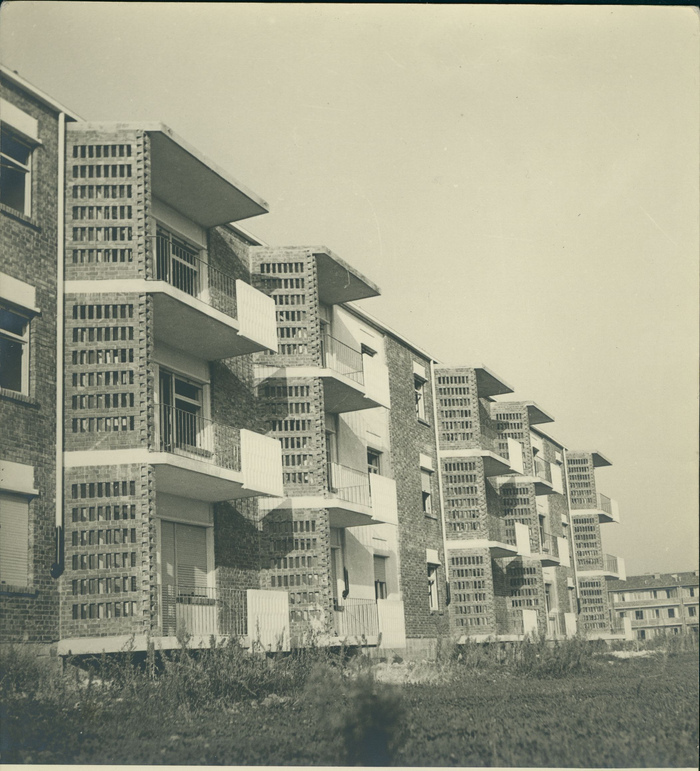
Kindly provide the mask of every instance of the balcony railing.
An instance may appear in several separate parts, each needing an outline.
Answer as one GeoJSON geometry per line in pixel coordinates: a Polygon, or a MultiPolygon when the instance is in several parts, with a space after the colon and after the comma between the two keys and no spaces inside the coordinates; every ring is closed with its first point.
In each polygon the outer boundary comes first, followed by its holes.
{"type": "Polygon", "coordinates": [[[603,567],[605,572],[617,574],[619,572],[618,559],[616,556],[609,555],[607,554],[603,554],[603,567]]]}
{"type": "Polygon", "coordinates": [[[521,611],[512,610],[497,615],[496,622],[496,635],[524,635],[524,619],[521,611]]]}
{"type": "Polygon", "coordinates": [[[342,606],[335,607],[334,614],[334,626],[336,634],[340,637],[370,637],[377,636],[379,632],[378,612],[376,600],[348,598],[344,600],[342,606]]]}
{"type": "Polygon", "coordinates": [[[551,467],[549,463],[538,457],[534,457],[534,471],[536,476],[552,484],[552,478],[551,467]]]}
{"type": "Polygon", "coordinates": [[[159,404],[156,416],[157,422],[156,431],[159,451],[181,455],[197,460],[205,461],[225,469],[241,471],[240,435],[239,429],[218,424],[204,418],[198,413],[173,407],[169,405],[159,404]]]}
{"type": "Polygon", "coordinates": [[[371,498],[369,474],[365,471],[360,471],[332,462],[327,464],[328,482],[329,491],[341,500],[351,503],[371,507],[371,498]]]}
{"type": "Polygon", "coordinates": [[[188,294],[205,302],[214,308],[233,318],[237,318],[236,281],[233,277],[213,267],[198,257],[198,252],[180,240],[159,234],[156,238],[156,280],[163,281],[188,294]]]}
{"type": "Polygon", "coordinates": [[[492,541],[496,541],[507,544],[516,545],[515,525],[507,525],[505,520],[490,514],[487,520],[488,526],[488,539],[492,541]]]}
{"type": "Polygon", "coordinates": [[[553,536],[545,531],[540,531],[540,535],[541,553],[549,555],[553,557],[558,557],[559,554],[557,538],[553,536]]]}
{"type": "Polygon", "coordinates": [[[210,587],[180,585],[164,585],[160,587],[160,608],[162,635],[173,636],[182,631],[194,635],[247,635],[247,594],[245,590],[210,587]]]}
{"type": "Polygon", "coordinates": [[[548,615],[547,622],[547,631],[549,637],[555,637],[564,634],[562,630],[561,621],[559,613],[554,611],[548,615]]]}
{"type": "Polygon", "coordinates": [[[328,335],[323,335],[321,341],[322,362],[323,366],[333,370],[338,373],[355,381],[360,385],[364,385],[363,357],[361,352],[342,342],[328,335]]]}

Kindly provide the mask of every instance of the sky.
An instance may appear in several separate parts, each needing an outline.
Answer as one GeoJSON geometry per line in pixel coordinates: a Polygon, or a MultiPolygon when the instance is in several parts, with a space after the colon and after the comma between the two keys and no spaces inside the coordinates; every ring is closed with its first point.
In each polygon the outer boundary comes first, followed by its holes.
{"type": "Polygon", "coordinates": [[[556,419],[544,428],[570,449],[600,450],[615,464],[596,471],[598,490],[619,501],[622,522],[602,527],[605,552],[625,557],[628,575],[698,568],[698,299],[699,191],[698,14],[691,7],[434,5],[131,3],[22,2],[4,4],[0,13],[0,61],[87,120],[162,121],[269,203],[271,213],[240,224],[271,245],[325,245],[381,286],[383,295],[359,304],[446,365],[486,365],[515,388],[514,399],[533,399],[556,419]]]}

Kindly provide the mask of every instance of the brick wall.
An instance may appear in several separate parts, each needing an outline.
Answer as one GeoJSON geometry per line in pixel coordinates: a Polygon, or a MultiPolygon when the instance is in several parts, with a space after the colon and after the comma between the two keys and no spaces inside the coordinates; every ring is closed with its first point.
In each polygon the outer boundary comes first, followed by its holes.
{"type": "Polygon", "coordinates": [[[395,339],[386,336],[386,357],[389,375],[391,405],[390,416],[390,435],[392,466],[397,488],[400,582],[405,612],[406,634],[408,638],[434,638],[447,633],[448,622],[445,610],[445,560],[442,547],[441,519],[437,473],[437,458],[433,422],[433,396],[428,382],[424,390],[426,422],[419,420],[416,414],[413,363],[421,365],[429,373],[429,361],[414,352],[395,339]],[[429,607],[426,549],[438,550],[443,564],[437,571],[437,581],[439,596],[439,611],[431,613],[429,607]],[[421,453],[432,458],[435,471],[431,476],[432,488],[432,515],[426,515],[422,509],[421,474],[419,457],[421,453]]]}
{"type": "Polygon", "coordinates": [[[56,292],[58,188],[58,123],[56,114],[11,82],[0,76],[0,96],[36,119],[41,144],[32,155],[32,214],[26,217],[0,204],[0,248],[3,272],[36,288],[36,304],[42,312],[31,320],[29,330],[29,394],[27,398],[0,389],[0,458],[35,467],[34,485],[40,494],[29,503],[29,581],[26,587],[0,587],[0,640],[48,643],[58,638],[58,585],[50,575],[50,568],[55,559],[55,520],[56,292]]]}

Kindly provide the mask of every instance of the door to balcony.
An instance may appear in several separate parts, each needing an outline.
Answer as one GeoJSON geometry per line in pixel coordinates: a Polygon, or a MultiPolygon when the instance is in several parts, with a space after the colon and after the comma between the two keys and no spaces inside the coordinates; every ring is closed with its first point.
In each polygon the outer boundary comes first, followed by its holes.
{"type": "Polygon", "coordinates": [[[160,452],[184,454],[199,459],[208,459],[211,455],[211,436],[202,414],[203,408],[203,389],[197,384],[161,368],[159,380],[159,430],[160,452]]]}
{"type": "Polygon", "coordinates": [[[163,636],[172,636],[182,631],[192,634],[217,634],[217,615],[215,590],[208,586],[208,577],[206,528],[161,520],[161,623],[163,636]]]}

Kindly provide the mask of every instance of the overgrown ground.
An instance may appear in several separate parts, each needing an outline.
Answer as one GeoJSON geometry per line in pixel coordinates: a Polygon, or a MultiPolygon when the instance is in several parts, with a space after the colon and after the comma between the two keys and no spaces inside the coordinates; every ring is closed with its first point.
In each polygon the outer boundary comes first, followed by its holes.
{"type": "Polygon", "coordinates": [[[535,642],[508,649],[443,646],[437,663],[370,663],[366,656],[338,657],[318,650],[276,659],[255,658],[232,646],[197,656],[184,650],[165,663],[152,657],[133,667],[126,658],[95,661],[87,668],[67,667],[64,675],[40,669],[20,651],[5,652],[0,663],[0,761],[4,763],[322,765],[637,767],[696,767],[698,762],[698,651],[695,642],[670,640],[646,657],[619,658],[589,642],[575,640],[553,647],[535,642]]]}

